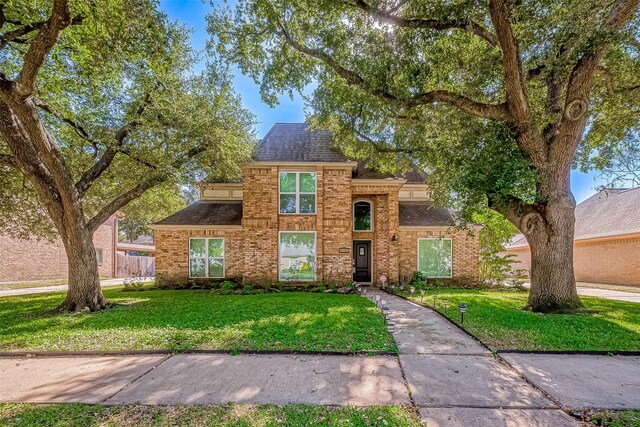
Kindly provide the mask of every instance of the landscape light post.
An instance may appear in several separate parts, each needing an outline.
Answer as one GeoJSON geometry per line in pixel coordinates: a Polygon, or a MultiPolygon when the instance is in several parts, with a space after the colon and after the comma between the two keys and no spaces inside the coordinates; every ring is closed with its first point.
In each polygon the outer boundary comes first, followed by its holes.
{"type": "Polygon", "coordinates": [[[461,314],[461,323],[464,324],[464,313],[466,312],[467,308],[466,304],[460,304],[459,306],[459,310],[461,314]]]}

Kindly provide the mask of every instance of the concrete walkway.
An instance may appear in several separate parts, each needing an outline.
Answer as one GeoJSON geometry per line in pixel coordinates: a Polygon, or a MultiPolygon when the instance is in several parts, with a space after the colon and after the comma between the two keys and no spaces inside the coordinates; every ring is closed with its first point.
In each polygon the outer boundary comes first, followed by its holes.
{"type": "MultiPolygon", "coordinates": [[[[16,289],[8,289],[0,290],[0,297],[7,296],[12,296],[34,294],[65,291],[69,288],[67,284],[62,285],[58,285],[16,289]]],[[[122,285],[126,279],[124,278],[115,278],[111,279],[103,280],[100,282],[102,287],[122,285]]],[[[152,276],[151,278],[145,278],[137,279],[137,281],[144,282],[149,282],[155,280],[152,276]]]]}
{"type": "Polygon", "coordinates": [[[399,359],[415,404],[419,408],[422,419],[430,426],[576,426],[577,422],[560,410],[556,404],[524,380],[511,368],[493,357],[487,349],[436,312],[387,293],[373,289],[367,292],[367,297],[373,300],[379,295],[389,309],[387,318],[393,330],[392,334],[397,343],[400,352],[399,359]]]}

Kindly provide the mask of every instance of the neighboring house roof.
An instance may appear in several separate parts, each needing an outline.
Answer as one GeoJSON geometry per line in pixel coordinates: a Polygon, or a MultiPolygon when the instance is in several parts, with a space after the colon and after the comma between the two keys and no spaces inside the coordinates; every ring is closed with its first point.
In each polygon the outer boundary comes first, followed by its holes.
{"type": "Polygon", "coordinates": [[[608,189],[603,190],[578,205],[576,209],[575,239],[580,239],[636,233],[640,232],[640,187],[633,189],[620,189],[616,190],[608,189]]]}
{"type": "Polygon", "coordinates": [[[242,201],[228,201],[223,202],[215,201],[196,201],[185,208],[160,221],[155,223],[155,225],[240,225],[242,218],[242,201]]]}
{"type": "MultiPolygon", "coordinates": [[[[331,131],[320,130],[310,131],[308,123],[275,123],[262,140],[254,157],[254,161],[277,162],[341,162],[354,161],[346,156],[337,148],[332,146],[333,138],[331,131]]],[[[358,163],[353,177],[363,179],[376,179],[397,178],[397,176],[387,173],[383,173],[364,167],[363,163],[358,163]]],[[[411,183],[424,183],[426,176],[415,167],[412,171],[402,177],[411,183]]]]}
{"type": "MultiPolygon", "coordinates": [[[[593,238],[615,236],[629,234],[640,233],[640,187],[632,189],[604,189],[576,206],[575,214],[576,218],[574,240],[580,240],[593,238]]],[[[507,249],[529,246],[523,234],[519,234],[513,238],[507,249]]]]}
{"type": "Polygon", "coordinates": [[[399,226],[454,226],[455,222],[450,210],[443,207],[434,205],[432,201],[401,201],[399,204],[399,226]]]}

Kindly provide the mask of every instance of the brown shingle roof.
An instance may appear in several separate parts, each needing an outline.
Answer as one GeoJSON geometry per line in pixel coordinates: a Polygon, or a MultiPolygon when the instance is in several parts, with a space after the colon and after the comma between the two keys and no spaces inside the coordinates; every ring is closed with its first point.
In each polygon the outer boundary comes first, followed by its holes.
{"type": "MultiPolygon", "coordinates": [[[[640,187],[633,189],[605,189],[577,205],[575,213],[576,220],[574,240],[629,234],[640,232],[640,187]]],[[[529,245],[523,235],[519,234],[512,239],[512,243],[506,247],[510,248],[525,247],[529,245]]]]}
{"type": "Polygon", "coordinates": [[[633,189],[617,190],[605,189],[576,206],[576,213],[575,238],[580,239],[640,232],[640,187],[633,189]]]}
{"type": "Polygon", "coordinates": [[[265,136],[261,142],[254,157],[254,161],[317,162],[344,162],[350,160],[339,150],[331,147],[332,135],[331,131],[309,131],[307,123],[276,123],[265,136]]]}
{"type": "Polygon", "coordinates": [[[449,210],[443,207],[435,205],[429,201],[401,201],[399,204],[399,226],[451,226],[455,225],[455,221],[449,210]]]}
{"type": "Polygon", "coordinates": [[[238,201],[221,202],[217,201],[198,201],[189,205],[185,208],[158,222],[154,225],[240,225],[242,218],[242,202],[238,201]]]}
{"type": "MultiPolygon", "coordinates": [[[[308,123],[275,123],[259,144],[257,151],[254,157],[254,161],[283,162],[345,162],[351,160],[338,149],[332,146],[333,137],[331,132],[322,130],[310,131],[308,123]]],[[[366,168],[362,163],[358,163],[357,169],[354,173],[354,178],[380,179],[391,178],[396,178],[396,176],[366,168]]],[[[425,175],[415,167],[412,171],[402,176],[410,183],[424,183],[425,175]]]]}

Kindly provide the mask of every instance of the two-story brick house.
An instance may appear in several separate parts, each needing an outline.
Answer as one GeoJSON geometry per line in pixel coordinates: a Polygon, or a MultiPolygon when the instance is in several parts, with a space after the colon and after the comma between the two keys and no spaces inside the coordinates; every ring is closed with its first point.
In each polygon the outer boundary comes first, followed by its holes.
{"type": "Polygon", "coordinates": [[[478,234],[453,228],[454,221],[450,211],[432,204],[422,177],[416,172],[404,177],[393,177],[365,169],[360,163],[350,160],[332,146],[331,132],[309,131],[307,124],[277,123],[261,141],[253,161],[243,166],[243,182],[215,184],[200,190],[200,200],[155,224],[156,236],[156,270],[158,278],[170,282],[198,279],[229,279],[247,282],[289,281],[352,281],[377,283],[383,274],[393,283],[401,276],[420,270],[430,277],[475,282],[478,278],[478,234]]]}

